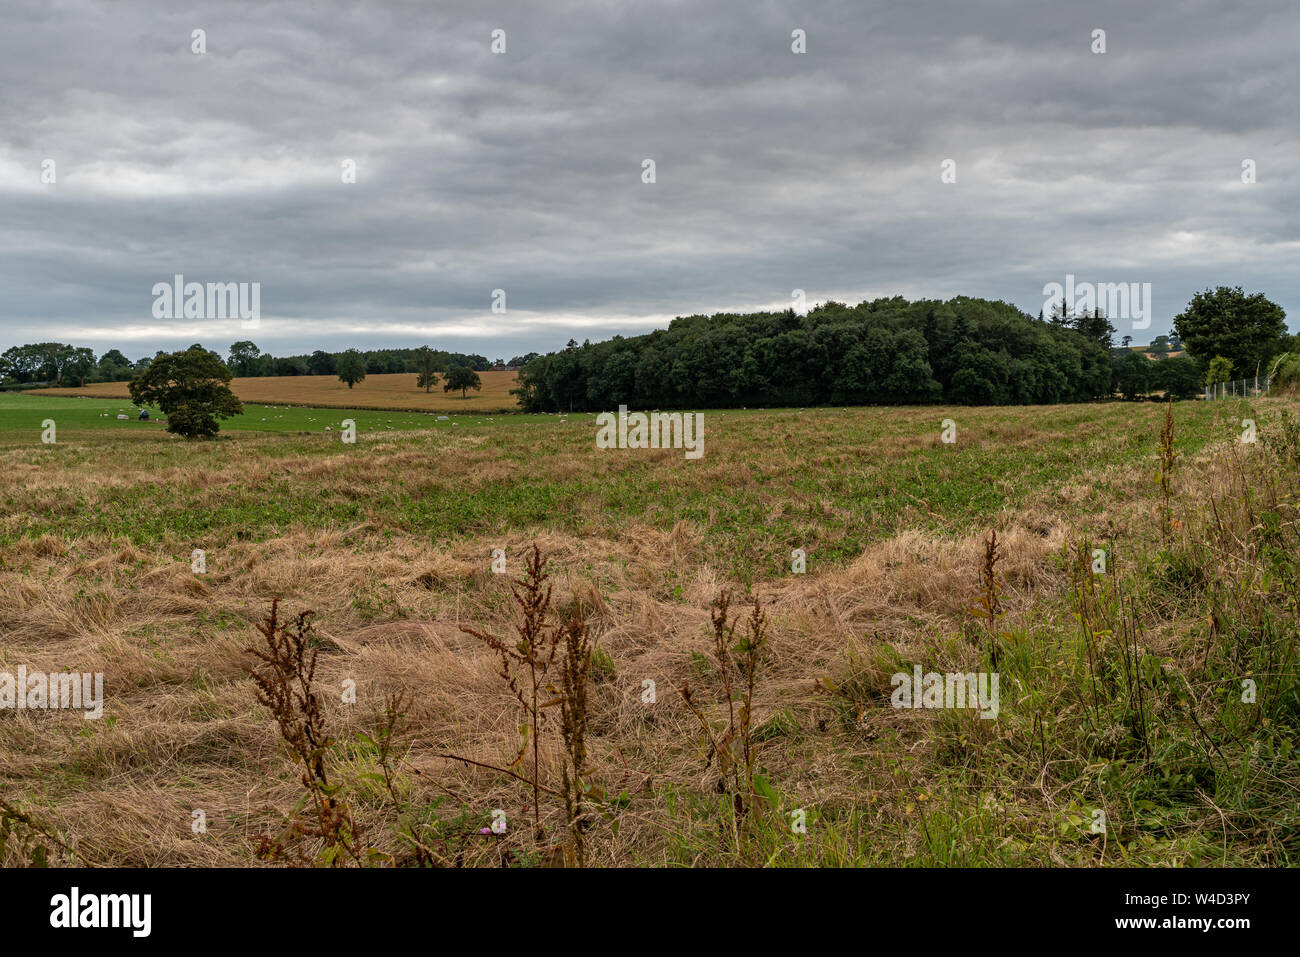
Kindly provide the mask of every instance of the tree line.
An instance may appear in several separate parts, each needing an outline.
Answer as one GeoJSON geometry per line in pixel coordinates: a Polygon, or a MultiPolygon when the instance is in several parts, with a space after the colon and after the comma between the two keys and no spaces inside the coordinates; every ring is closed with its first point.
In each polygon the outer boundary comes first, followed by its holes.
{"type": "Polygon", "coordinates": [[[1238,378],[1295,349],[1294,336],[1287,336],[1283,310],[1260,295],[1248,296],[1239,288],[1222,287],[1199,294],[1175,320],[1175,334],[1160,343],[1166,357],[1156,361],[1114,344],[1115,326],[1098,309],[1074,314],[1064,302],[1036,319],[1006,302],[960,297],[946,301],[885,298],[850,306],[832,300],[801,316],[793,311],[678,317],[668,328],[637,337],[618,337],[599,343],[569,341],[565,349],[535,358],[520,370],[517,394],[526,412],[603,411],[624,404],[634,408],[785,407],[791,406],[944,404],[991,405],[1068,403],[1120,396],[1138,398],[1157,390],[1183,399],[1200,393],[1209,373],[1218,376],[1226,365],[1238,378]],[[1187,350],[1184,356],[1167,357],[1171,340],[1187,350]]]}
{"type": "MultiPolygon", "coordinates": [[[[1042,404],[1085,401],[1118,395],[1136,400],[1157,391],[1178,398],[1195,396],[1205,385],[1264,374],[1282,385],[1300,385],[1300,342],[1286,331],[1284,310],[1261,295],[1223,286],[1199,293],[1175,319],[1173,334],[1153,341],[1154,362],[1130,348],[1131,336],[1114,348],[1115,327],[1099,309],[1074,314],[1063,301],[1035,319],[1005,302],[959,297],[947,301],[882,298],[852,307],[832,300],[801,316],[792,311],[676,318],[668,328],[633,338],[618,336],[600,343],[570,341],[562,351],[527,355],[490,365],[485,357],[419,348],[310,353],[296,375],[335,375],[351,387],[371,373],[414,373],[417,387],[430,391],[442,376],[445,391],[481,388],[476,369],[518,367],[517,394],[524,412],[605,411],[621,404],[641,408],[949,403],[973,405],[1042,404]]],[[[55,342],[12,347],[0,356],[0,376],[17,384],[137,380],[168,353],[132,362],[114,348],[96,360],[91,350],[55,342]]],[[[247,341],[233,343],[227,360],[195,343],[186,353],[202,353],[204,369],[222,368],[224,376],[284,374],[278,360],[247,341]]]]}
{"type": "MultiPolygon", "coordinates": [[[[315,351],[309,354],[277,357],[262,351],[251,340],[232,344],[227,360],[223,360],[234,376],[247,377],[311,375],[336,376],[346,355],[345,365],[353,365],[352,354],[360,356],[363,374],[423,373],[427,362],[431,361],[433,371],[445,374],[458,367],[479,371],[516,369],[537,357],[537,352],[493,362],[482,355],[433,350],[431,357],[426,357],[419,348],[369,350],[315,351]]],[[[169,353],[160,350],[154,355],[131,360],[118,349],[110,349],[97,358],[90,348],[55,342],[16,345],[0,354],[0,381],[26,385],[34,383],[83,386],[89,382],[127,382],[150,366],[153,361],[169,353]]]]}

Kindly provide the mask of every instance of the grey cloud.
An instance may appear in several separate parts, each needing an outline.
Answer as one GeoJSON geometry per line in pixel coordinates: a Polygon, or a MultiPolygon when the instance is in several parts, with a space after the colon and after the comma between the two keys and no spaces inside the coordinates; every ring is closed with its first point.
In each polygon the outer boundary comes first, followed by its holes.
{"type": "Polygon", "coordinates": [[[200,340],[219,349],[247,333],[151,319],[152,285],[179,272],[196,281],[261,281],[263,324],[252,338],[271,352],[431,343],[497,356],[647,330],[678,314],[779,304],[799,287],[813,300],[960,294],[1006,299],[1036,314],[1043,285],[1072,272],[1082,280],[1153,282],[1157,335],[1197,288],[1225,282],[1264,292],[1297,316],[1297,133],[1292,100],[1300,72],[1290,48],[1300,14],[1284,2],[1061,6],[1032,3],[625,3],[155,4],[7,3],[0,19],[0,346],[53,337],[136,355],[200,340]],[[507,30],[508,54],[494,57],[487,46],[493,27],[507,30]],[[57,160],[58,184],[39,185],[40,161],[57,160]],[[956,159],[958,184],[939,184],[939,162],[956,159]],[[492,289],[507,290],[509,314],[489,313],[492,289]],[[208,54],[190,54],[190,30],[206,29],[208,54]],[[807,30],[808,54],[790,53],[790,30],[807,30]],[[1240,162],[1258,161],[1259,183],[1240,184],[1240,162]],[[357,160],[358,183],[338,182],[343,158],[357,160]],[[1107,30],[1107,54],[1089,52],[1092,29],[1107,30]],[[658,183],[641,184],[641,160],[656,159],[658,183]]]}

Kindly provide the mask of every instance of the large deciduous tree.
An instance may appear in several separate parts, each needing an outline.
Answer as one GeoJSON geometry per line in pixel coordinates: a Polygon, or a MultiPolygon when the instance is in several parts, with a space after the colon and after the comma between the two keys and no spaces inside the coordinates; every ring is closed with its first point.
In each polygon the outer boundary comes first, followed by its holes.
{"type": "Polygon", "coordinates": [[[1183,312],[1174,318],[1174,327],[1186,351],[1205,364],[1220,356],[1230,361],[1235,375],[1249,377],[1273,356],[1282,351],[1282,338],[1286,332],[1284,309],[1258,293],[1247,296],[1240,287],[1221,287],[1196,294],[1183,312]]]}
{"type": "Polygon", "coordinates": [[[243,377],[254,376],[258,374],[257,361],[261,354],[260,350],[252,341],[239,341],[231,345],[229,355],[229,365],[236,375],[243,377]]]}
{"type": "Polygon", "coordinates": [[[97,375],[100,380],[112,382],[129,380],[131,376],[131,361],[117,349],[110,349],[99,358],[97,365],[97,375]]]}
{"type": "Polygon", "coordinates": [[[77,379],[79,387],[84,387],[86,379],[96,370],[96,362],[93,350],[87,347],[79,347],[72,350],[64,365],[63,372],[70,377],[77,379]]]}
{"type": "Polygon", "coordinates": [[[336,369],[339,380],[345,382],[351,390],[355,383],[364,380],[366,376],[367,366],[366,358],[357,349],[350,349],[338,355],[336,363],[336,369]]]}
{"type": "Polygon", "coordinates": [[[467,397],[467,389],[481,390],[481,380],[477,373],[467,366],[454,366],[447,372],[444,387],[444,392],[451,391],[458,389],[462,391],[462,398],[467,397]]]}
{"type": "Polygon", "coordinates": [[[216,354],[197,346],[181,352],[158,355],[145,370],[131,380],[129,388],[132,401],[138,405],[156,405],[166,414],[168,431],[189,438],[214,436],[220,428],[216,420],[243,413],[242,404],[230,389],[231,372],[216,354]]]}

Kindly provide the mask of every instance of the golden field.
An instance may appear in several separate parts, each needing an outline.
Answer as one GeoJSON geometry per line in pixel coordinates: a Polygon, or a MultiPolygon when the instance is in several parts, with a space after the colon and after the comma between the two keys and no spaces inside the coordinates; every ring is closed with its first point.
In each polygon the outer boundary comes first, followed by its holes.
{"type": "MultiPolygon", "coordinates": [[[[417,376],[413,373],[369,375],[350,389],[335,376],[298,376],[233,378],[231,387],[240,400],[246,403],[307,406],[329,408],[413,410],[423,411],[492,412],[510,411],[517,408],[517,401],[510,391],[515,385],[515,372],[488,371],[479,373],[482,384],[482,391],[470,390],[466,399],[459,392],[445,393],[440,382],[429,394],[416,386],[417,376]]],[[[114,383],[92,383],[82,387],[30,390],[30,394],[58,396],[85,396],[103,398],[129,398],[127,382],[114,383]]]]}

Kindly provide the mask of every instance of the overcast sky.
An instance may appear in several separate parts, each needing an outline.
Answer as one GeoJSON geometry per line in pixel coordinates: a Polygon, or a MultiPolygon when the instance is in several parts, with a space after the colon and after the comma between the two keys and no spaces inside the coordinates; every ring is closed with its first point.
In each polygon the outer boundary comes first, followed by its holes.
{"type": "Polygon", "coordinates": [[[276,354],[422,344],[501,358],[665,326],[675,315],[788,307],[796,287],[814,301],[966,295],[1008,300],[1036,316],[1046,282],[1151,282],[1152,328],[1114,324],[1140,342],[1164,332],[1195,290],[1226,283],[1266,294],[1300,327],[1300,107],[1300,8],[1291,0],[1165,3],[925,2],[450,2],[388,3],[5,0],[0,7],[0,347],[51,339],[139,356],[200,341],[222,352],[242,338],[276,354]],[[180,274],[189,282],[260,282],[260,325],[218,318],[154,318],[154,285],[180,274]],[[1257,183],[1242,183],[1243,160],[1255,160],[1257,183]],[[955,161],[956,183],[940,182],[943,160],[955,161]],[[505,290],[505,314],[491,312],[493,289],[505,290]],[[792,53],[793,30],[806,31],[806,53],[792,53]],[[206,53],[192,52],[194,30],[205,30],[206,53]],[[342,183],[346,159],[356,161],[356,183],[342,183]],[[643,160],[655,160],[655,183],[643,183],[643,160]],[[505,30],[505,53],[491,51],[495,29],[505,30]],[[1095,29],[1105,30],[1105,54],[1093,53],[1095,29]],[[53,160],[54,183],[42,182],[44,161],[53,160]]]}

